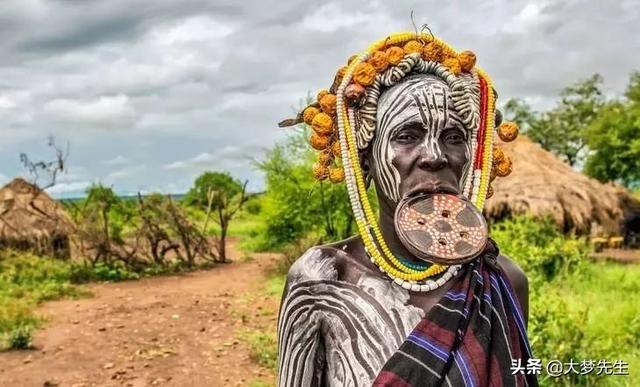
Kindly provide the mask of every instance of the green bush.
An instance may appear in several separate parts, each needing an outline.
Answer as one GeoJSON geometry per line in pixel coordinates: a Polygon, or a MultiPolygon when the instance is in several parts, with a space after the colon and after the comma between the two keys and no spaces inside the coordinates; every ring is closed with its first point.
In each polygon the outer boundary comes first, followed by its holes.
{"type": "Polygon", "coordinates": [[[536,219],[526,216],[519,216],[491,225],[491,235],[498,245],[501,253],[515,260],[527,274],[532,287],[536,288],[540,284],[547,283],[555,278],[569,275],[584,270],[590,249],[587,240],[564,236],[556,227],[552,219],[548,218],[542,219],[536,219]]]}
{"type": "Polygon", "coordinates": [[[92,269],[92,280],[97,281],[105,281],[114,282],[128,280],[140,279],[140,274],[132,270],[119,261],[116,262],[109,264],[102,262],[98,262],[92,269]]]}
{"type": "Polygon", "coordinates": [[[32,337],[33,325],[21,325],[8,332],[6,340],[7,342],[6,347],[9,349],[28,349],[32,348],[32,337]]]}

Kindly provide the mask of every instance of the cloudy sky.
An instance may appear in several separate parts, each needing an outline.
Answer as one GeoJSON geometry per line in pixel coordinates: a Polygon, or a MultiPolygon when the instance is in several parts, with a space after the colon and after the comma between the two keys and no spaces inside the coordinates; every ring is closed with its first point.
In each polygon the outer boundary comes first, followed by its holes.
{"type": "Polygon", "coordinates": [[[493,77],[502,100],[512,97],[524,98],[539,109],[553,105],[560,87],[596,72],[603,74],[607,92],[612,95],[622,93],[630,72],[640,68],[640,6],[638,1],[413,1],[325,1],[86,0],[3,0],[0,9],[0,184],[24,172],[18,157],[24,151],[33,159],[48,159],[47,137],[52,134],[60,144],[70,142],[69,170],[51,191],[57,196],[77,196],[92,182],[101,181],[123,194],[141,191],[184,192],[202,170],[227,170],[239,178],[250,180],[250,188],[259,190],[263,181],[248,159],[259,156],[285,134],[275,123],[292,115],[292,110],[306,94],[329,86],[335,71],[349,56],[391,32],[411,29],[410,10],[414,10],[417,24],[429,23],[434,33],[457,48],[475,50],[480,65],[493,77]]]}

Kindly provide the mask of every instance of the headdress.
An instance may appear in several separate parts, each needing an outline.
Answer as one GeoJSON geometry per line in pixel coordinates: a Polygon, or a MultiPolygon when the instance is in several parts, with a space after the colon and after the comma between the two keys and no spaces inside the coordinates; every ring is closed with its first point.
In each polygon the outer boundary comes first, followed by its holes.
{"type": "Polygon", "coordinates": [[[496,127],[495,91],[491,80],[485,72],[475,66],[476,56],[472,51],[458,52],[431,34],[410,32],[394,34],[373,44],[363,53],[352,56],[346,65],[338,70],[330,89],[320,91],[315,102],[304,109],[296,118],[281,122],[279,126],[288,126],[303,122],[313,128],[309,142],[318,153],[318,159],[313,168],[313,174],[319,180],[329,180],[335,183],[345,181],[358,229],[371,260],[403,287],[418,291],[431,290],[441,285],[456,272],[457,265],[451,266],[445,275],[434,281],[426,279],[447,270],[447,266],[435,264],[426,269],[403,262],[392,254],[383,238],[368,198],[364,175],[359,162],[358,152],[367,148],[375,134],[377,102],[384,89],[400,82],[410,74],[420,73],[433,75],[443,80],[450,87],[453,105],[470,135],[471,159],[463,176],[463,194],[481,211],[486,199],[492,195],[491,182],[496,176],[507,176],[512,170],[511,159],[495,143],[494,128],[502,141],[512,141],[519,134],[515,123],[506,122],[496,127]]]}

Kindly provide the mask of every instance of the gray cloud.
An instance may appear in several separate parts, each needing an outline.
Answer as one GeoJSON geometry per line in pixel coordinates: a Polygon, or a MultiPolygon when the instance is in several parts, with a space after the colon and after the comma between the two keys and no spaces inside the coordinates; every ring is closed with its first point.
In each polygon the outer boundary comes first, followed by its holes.
{"type": "Polygon", "coordinates": [[[13,177],[21,172],[17,156],[20,151],[45,159],[51,154],[44,146],[48,135],[72,142],[70,164],[83,172],[69,175],[54,192],[58,195],[80,193],[89,181],[104,180],[120,192],[186,190],[198,173],[207,168],[224,168],[260,189],[262,176],[252,168],[247,158],[258,156],[286,133],[274,124],[289,115],[303,97],[329,85],[337,68],[350,56],[391,32],[412,29],[408,14],[413,8],[417,25],[427,22],[435,33],[458,48],[476,51],[480,65],[492,76],[503,102],[511,97],[522,97],[540,109],[552,105],[561,87],[599,71],[604,76],[608,93],[621,93],[632,70],[640,68],[638,31],[640,7],[636,1],[463,1],[363,1],[339,2],[217,1],[197,0],[21,1],[0,1],[0,134],[0,174],[13,177]]]}

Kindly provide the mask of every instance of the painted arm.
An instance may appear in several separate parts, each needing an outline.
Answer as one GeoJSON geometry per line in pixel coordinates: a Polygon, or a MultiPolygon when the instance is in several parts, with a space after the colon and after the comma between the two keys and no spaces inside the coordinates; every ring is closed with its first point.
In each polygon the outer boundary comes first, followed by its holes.
{"type": "Polygon", "coordinates": [[[323,386],[324,362],[324,347],[320,328],[321,324],[321,312],[315,308],[315,301],[312,290],[311,281],[304,281],[290,271],[288,276],[283,295],[278,320],[278,387],[323,386]]]}

